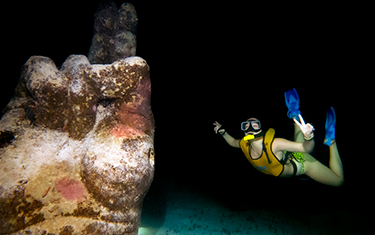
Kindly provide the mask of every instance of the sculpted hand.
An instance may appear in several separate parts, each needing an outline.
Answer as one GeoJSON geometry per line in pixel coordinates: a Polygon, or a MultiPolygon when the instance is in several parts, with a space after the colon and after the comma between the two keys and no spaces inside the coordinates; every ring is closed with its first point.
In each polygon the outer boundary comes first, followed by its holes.
{"type": "Polygon", "coordinates": [[[0,234],[21,234],[25,231],[30,234],[42,234],[42,231],[63,231],[67,228],[77,234],[137,234],[138,230],[143,199],[151,184],[154,173],[154,122],[150,104],[151,84],[148,63],[139,57],[129,57],[110,64],[91,64],[84,55],[71,55],[63,64],[59,71],[51,59],[40,56],[33,56],[24,65],[15,96],[8,105],[0,123],[0,234]],[[100,212],[100,218],[92,215],[100,212]],[[3,211],[10,211],[3,217],[3,211]]]}
{"type": "Polygon", "coordinates": [[[314,137],[314,135],[313,131],[315,130],[313,126],[312,125],[308,123],[306,124],[304,120],[301,115],[298,115],[299,119],[299,122],[297,119],[293,119],[296,124],[298,125],[301,130],[303,134],[305,139],[308,140],[314,137]]]}

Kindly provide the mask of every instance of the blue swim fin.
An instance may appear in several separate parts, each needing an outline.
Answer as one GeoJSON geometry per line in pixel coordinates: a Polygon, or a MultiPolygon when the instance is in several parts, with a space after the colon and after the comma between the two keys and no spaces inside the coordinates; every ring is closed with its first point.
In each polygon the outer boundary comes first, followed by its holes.
{"type": "Polygon", "coordinates": [[[287,116],[291,119],[296,118],[301,113],[299,109],[300,104],[300,100],[297,92],[295,88],[292,89],[284,93],[286,105],[288,108],[287,116]]]}
{"type": "Polygon", "coordinates": [[[335,133],[336,119],[336,115],[334,110],[332,106],[331,108],[328,112],[327,110],[327,117],[325,126],[326,132],[326,134],[324,142],[325,145],[329,146],[333,144],[335,139],[335,133]]]}

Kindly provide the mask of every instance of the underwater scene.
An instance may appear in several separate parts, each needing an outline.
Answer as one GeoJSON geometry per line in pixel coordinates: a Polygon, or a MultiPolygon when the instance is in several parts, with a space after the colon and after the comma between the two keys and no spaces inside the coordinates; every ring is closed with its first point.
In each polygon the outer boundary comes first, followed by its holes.
{"type": "Polygon", "coordinates": [[[362,38],[362,31],[354,19],[357,12],[353,6],[335,5],[275,3],[267,4],[233,1],[224,3],[102,0],[77,2],[69,1],[48,3],[37,1],[24,3],[8,2],[3,9],[17,9],[17,22],[4,19],[7,35],[4,45],[13,49],[4,51],[7,62],[2,64],[3,71],[1,91],[0,152],[0,234],[90,234],[167,235],[320,234],[375,234],[371,213],[375,207],[372,190],[373,180],[370,138],[365,137],[366,124],[361,104],[371,105],[371,88],[364,80],[358,39],[362,38]]]}
{"type": "Polygon", "coordinates": [[[340,205],[325,204],[321,202],[320,195],[313,195],[319,198],[313,205],[303,206],[302,200],[297,201],[298,195],[274,204],[275,199],[269,198],[265,199],[251,200],[244,196],[234,197],[228,196],[221,201],[218,197],[191,188],[178,185],[168,185],[164,194],[159,192],[154,195],[152,190],[144,201],[141,226],[138,234],[224,234],[319,234],[366,234],[374,230],[362,210],[356,209],[348,209],[345,202],[340,205]],[[224,200],[234,200],[229,202],[224,200]]]}

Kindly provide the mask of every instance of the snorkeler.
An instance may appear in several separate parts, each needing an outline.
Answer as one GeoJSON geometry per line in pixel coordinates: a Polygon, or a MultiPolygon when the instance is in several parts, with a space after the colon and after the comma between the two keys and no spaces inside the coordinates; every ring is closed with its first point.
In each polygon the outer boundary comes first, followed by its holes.
{"type": "Polygon", "coordinates": [[[326,126],[325,124],[326,134],[324,144],[330,147],[330,155],[329,168],[318,161],[308,153],[313,151],[315,143],[314,140],[314,127],[308,123],[306,124],[299,111],[299,98],[295,89],[285,92],[285,99],[288,110],[287,116],[295,121],[295,127],[294,142],[281,138],[274,138],[275,130],[271,128],[266,131],[262,130],[260,121],[255,118],[251,118],[241,123],[241,129],[245,135],[241,140],[235,139],[226,132],[218,122],[214,123],[214,132],[221,134],[228,144],[233,147],[241,148],[249,162],[260,172],[278,177],[289,177],[305,175],[323,184],[339,187],[343,184],[344,180],[343,166],[338,151],[335,138],[335,134],[336,116],[333,107],[327,112],[326,126]]]}

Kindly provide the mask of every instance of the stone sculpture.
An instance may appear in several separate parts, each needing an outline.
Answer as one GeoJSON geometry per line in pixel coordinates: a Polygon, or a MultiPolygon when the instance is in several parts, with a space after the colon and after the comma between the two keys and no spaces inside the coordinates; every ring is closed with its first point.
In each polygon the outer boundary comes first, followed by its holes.
{"type": "Polygon", "coordinates": [[[93,64],[100,64],[111,63],[119,59],[128,57],[136,54],[136,40],[138,20],[136,11],[133,5],[129,3],[123,3],[118,11],[114,2],[104,2],[103,6],[99,6],[99,10],[95,13],[94,34],[88,57],[90,62],[93,64]]]}
{"type": "MultiPolygon", "coordinates": [[[[154,120],[150,105],[151,84],[148,65],[142,58],[134,56],[135,50],[129,54],[122,48],[130,48],[122,40],[113,47],[98,43],[93,41],[90,52],[91,64],[87,57],[82,55],[71,55],[58,70],[51,58],[39,56],[32,56],[23,67],[21,75],[14,97],[4,110],[0,126],[0,234],[137,234],[139,224],[142,201],[152,181],[154,172],[154,120]],[[106,64],[94,64],[98,62],[106,64]]],[[[120,21],[114,31],[123,33],[128,23],[137,21],[134,7],[125,3],[118,12],[128,12],[128,21],[120,21]],[[134,11],[131,15],[125,8],[134,11]]],[[[96,17],[108,17],[100,15],[96,17]]]]}

